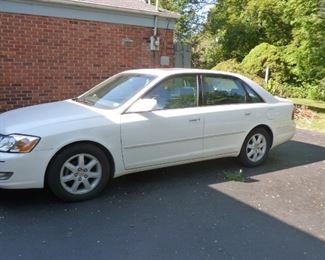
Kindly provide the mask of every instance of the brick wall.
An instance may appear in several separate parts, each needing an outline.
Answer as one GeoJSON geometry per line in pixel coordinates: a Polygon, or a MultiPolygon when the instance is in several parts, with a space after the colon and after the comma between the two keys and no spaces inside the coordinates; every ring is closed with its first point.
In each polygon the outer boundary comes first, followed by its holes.
{"type": "Polygon", "coordinates": [[[116,73],[127,69],[147,67],[159,67],[161,55],[173,57],[173,30],[158,29],[161,41],[160,52],[153,52],[149,50],[149,38],[153,32],[151,28],[127,25],[122,25],[88,21],[18,14],[0,13],[0,112],[29,105],[73,97],[80,94],[97,83],[116,73]],[[133,40],[130,46],[122,45],[122,40],[126,38],[133,40]]]}

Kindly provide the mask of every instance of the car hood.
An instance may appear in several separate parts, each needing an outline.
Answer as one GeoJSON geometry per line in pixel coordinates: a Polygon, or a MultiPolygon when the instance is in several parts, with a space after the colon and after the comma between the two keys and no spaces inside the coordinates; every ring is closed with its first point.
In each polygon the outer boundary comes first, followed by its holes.
{"type": "Polygon", "coordinates": [[[10,134],[15,133],[32,134],[33,130],[45,126],[49,126],[52,124],[57,124],[101,116],[96,111],[96,110],[91,107],[75,102],[71,100],[66,100],[57,102],[49,103],[22,108],[17,109],[0,114],[0,134],[10,134]]]}

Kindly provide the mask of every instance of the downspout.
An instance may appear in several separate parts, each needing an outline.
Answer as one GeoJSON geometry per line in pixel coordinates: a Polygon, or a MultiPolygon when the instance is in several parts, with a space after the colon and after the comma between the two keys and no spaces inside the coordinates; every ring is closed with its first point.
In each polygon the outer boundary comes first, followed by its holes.
{"type": "MultiPolygon", "coordinates": [[[[157,15],[154,16],[154,21],[153,36],[150,37],[150,48],[153,52],[153,63],[156,67],[158,65],[157,58],[158,58],[157,54],[158,55],[157,51],[159,50],[159,46],[158,29],[158,15],[157,15]]],[[[156,0],[156,7],[155,9],[157,13],[158,14],[159,10],[159,0],[156,0]]]]}
{"type": "Polygon", "coordinates": [[[160,10],[159,9],[159,0],[156,0],[156,11],[160,10]]]}
{"type": "Polygon", "coordinates": [[[154,33],[154,37],[158,36],[157,35],[158,20],[158,18],[156,14],[154,17],[154,31],[153,29],[154,33]]]}
{"type": "MultiPolygon", "coordinates": [[[[156,38],[157,34],[158,21],[158,17],[156,14],[154,17],[154,35],[156,38]]],[[[159,0],[156,0],[156,12],[160,11],[159,10],[159,0]]]]}

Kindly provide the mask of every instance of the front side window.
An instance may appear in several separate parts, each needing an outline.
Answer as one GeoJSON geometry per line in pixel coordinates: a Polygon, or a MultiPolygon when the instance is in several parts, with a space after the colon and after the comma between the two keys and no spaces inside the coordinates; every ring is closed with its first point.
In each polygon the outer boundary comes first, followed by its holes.
{"type": "Polygon", "coordinates": [[[196,75],[181,75],[183,76],[178,76],[168,79],[164,81],[159,84],[146,94],[144,98],[150,99],[154,99],[158,102],[154,110],[184,108],[197,106],[197,86],[196,75]]]}
{"type": "Polygon", "coordinates": [[[237,83],[235,79],[219,76],[203,76],[203,105],[216,105],[229,104],[246,103],[246,93],[244,89],[241,85],[237,83]]]}
{"type": "Polygon", "coordinates": [[[112,109],[119,107],[127,101],[133,96],[150,83],[156,76],[141,74],[121,74],[114,76],[103,82],[98,85],[75,100],[89,105],[101,108],[112,109]]]}

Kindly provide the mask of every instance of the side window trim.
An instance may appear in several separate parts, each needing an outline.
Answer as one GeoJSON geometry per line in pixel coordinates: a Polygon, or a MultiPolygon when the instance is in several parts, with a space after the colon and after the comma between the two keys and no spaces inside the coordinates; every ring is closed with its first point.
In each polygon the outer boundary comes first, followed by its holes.
{"type": "Polygon", "coordinates": [[[199,91],[198,100],[198,107],[200,107],[204,106],[204,96],[203,92],[204,94],[203,87],[203,79],[204,75],[203,74],[199,74],[197,75],[198,81],[198,93],[199,91]]]}
{"type": "Polygon", "coordinates": [[[200,107],[200,104],[202,100],[200,99],[202,99],[201,94],[201,83],[200,74],[194,74],[192,75],[196,75],[196,86],[197,90],[196,99],[197,107],[200,107]]]}
{"type": "Polygon", "coordinates": [[[245,94],[245,104],[250,103],[250,101],[249,103],[250,98],[249,94],[246,88],[241,80],[237,78],[234,78],[235,81],[237,85],[238,85],[244,90],[245,94]]]}

